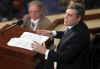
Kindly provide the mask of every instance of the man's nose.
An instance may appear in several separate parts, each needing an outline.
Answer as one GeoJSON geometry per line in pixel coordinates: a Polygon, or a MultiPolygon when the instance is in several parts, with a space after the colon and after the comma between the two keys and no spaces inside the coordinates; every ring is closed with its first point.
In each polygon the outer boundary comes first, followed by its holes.
{"type": "Polygon", "coordinates": [[[68,18],[68,17],[67,13],[64,17],[64,18],[68,18]]]}

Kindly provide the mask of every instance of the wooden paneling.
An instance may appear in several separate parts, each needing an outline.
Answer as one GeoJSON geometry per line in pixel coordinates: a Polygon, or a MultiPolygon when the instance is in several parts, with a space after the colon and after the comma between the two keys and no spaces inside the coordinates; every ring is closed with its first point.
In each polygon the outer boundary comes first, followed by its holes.
{"type": "Polygon", "coordinates": [[[7,26],[1,29],[0,30],[0,68],[3,69],[35,69],[36,62],[37,58],[35,60],[36,53],[33,52],[29,50],[21,48],[13,47],[8,46],[7,43],[11,38],[15,37],[19,37],[22,33],[27,31],[28,33],[29,31],[26,30],[17,26],[5,32],[3,32],[6,27],[9,27],[7,26]]]}

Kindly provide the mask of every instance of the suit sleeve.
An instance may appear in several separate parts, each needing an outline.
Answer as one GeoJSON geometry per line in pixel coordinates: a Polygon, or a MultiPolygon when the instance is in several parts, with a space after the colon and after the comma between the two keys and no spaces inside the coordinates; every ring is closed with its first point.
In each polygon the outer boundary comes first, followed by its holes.
{"type": "Polygon", "coordinates": [[[60,47],[60,50],[56,52],[52,50],[52,51],[49,52],[48,56],[48,60],[52,61],[56,61],[62,63],[70,63],[76,59],[82,52],[86,50],[88,46],[87,47],[88,44],[87,37],[83,37],[85,36],[81,34],[80,35],[77,33],[72,34],[74,35],[70,35],[70,36],[66,41],[65,39],[64,44],[60,45],[61,49],[60,47]],[[61,47],[61,46],[62,46],[63,47],[61,47]]]}
{"type": "Polygon", "coordinates": [[[57,35],[55,36],[54,37],[54,38],[58,38],[61,39],[64,33],[64,31],[56,31],[57,35]]]}

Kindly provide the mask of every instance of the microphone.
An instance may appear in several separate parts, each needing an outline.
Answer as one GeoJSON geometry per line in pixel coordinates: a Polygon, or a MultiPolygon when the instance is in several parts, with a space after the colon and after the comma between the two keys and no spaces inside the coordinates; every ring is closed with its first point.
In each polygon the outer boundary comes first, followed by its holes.
{"type": "Polygon", "coordinates": [[[23,20],[19,20],[17,23],[13,24],[5,29],[4,31],[7,31],[12,28],[16,26],[19,26],[23,24],[23,20]]]}

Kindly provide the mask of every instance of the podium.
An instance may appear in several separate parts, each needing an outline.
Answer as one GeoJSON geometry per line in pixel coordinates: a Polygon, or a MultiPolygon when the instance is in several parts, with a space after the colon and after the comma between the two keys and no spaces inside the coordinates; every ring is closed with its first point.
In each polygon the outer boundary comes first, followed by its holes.
{"type": "Polygon", "coordinates": [[[22,28],[18,26],[16,26],[13,28],[6,31],[4,31],[6,27],[9,27],[7,26],[6,26],[1,29],[0,30],[0,68],[3,69],[35,69],[35,67],[38,63],[39,62],[39,58],[35,58],[37,54],[37,53],[31,51],[26,49],[14,47],[8,46],[7,43],[10,39],[14,37],[18,37],[24,32],[31,32],[33,31],[29,31],[22,28]]]}

